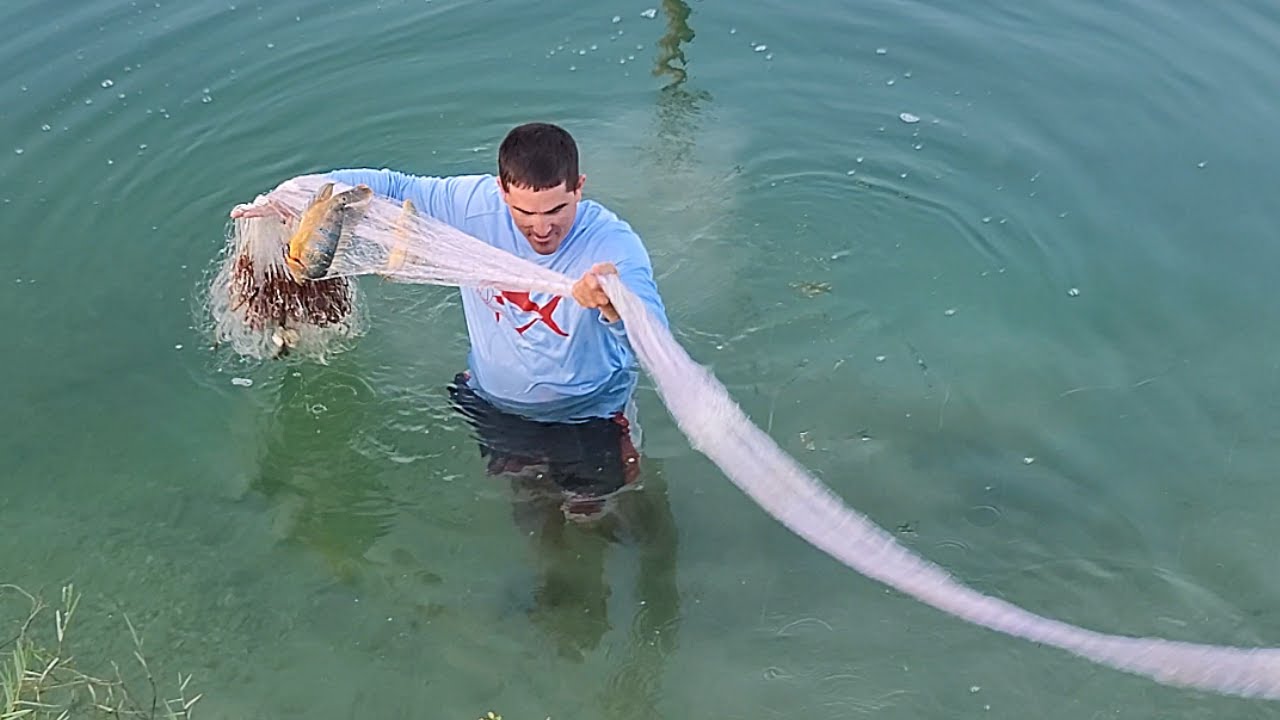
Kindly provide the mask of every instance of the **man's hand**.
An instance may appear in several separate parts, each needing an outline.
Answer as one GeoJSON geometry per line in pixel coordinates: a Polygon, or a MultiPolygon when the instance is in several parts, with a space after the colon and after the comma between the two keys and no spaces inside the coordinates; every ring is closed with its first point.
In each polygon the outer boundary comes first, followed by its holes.
{"type": "Polygon", "coordinates": [[[274,215],[280,218],[282,222],[290,222],[293,218],[293,213],[287,208],[266,196],[259,196],[254,202],[236,205],[229,214],[232,219],[265,217],[274,215]]]}
{"type": "Polygon", "coordinates": [[[616,267],[611,263],[597,263],[573,285],[572,292],[574,298],[582,307],[598,309],[609,323],[618,321],[619,316],[601,285],[596,275],[607,274],[617,274],[616,267]]]}

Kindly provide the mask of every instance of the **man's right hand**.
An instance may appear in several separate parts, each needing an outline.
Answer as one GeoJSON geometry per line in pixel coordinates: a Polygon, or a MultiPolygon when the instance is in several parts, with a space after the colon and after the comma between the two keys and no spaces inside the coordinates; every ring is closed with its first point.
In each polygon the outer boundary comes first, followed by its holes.
{"type": "Polygon", "coordinates": [[[247,203],[236,205],[229,214],[232,219],[265,217],[274,215],[280,218],[282,222],[287,222],[293,219],[293,213],[287,208],[266,196],[260,196],[252,203],[247,203]]]}

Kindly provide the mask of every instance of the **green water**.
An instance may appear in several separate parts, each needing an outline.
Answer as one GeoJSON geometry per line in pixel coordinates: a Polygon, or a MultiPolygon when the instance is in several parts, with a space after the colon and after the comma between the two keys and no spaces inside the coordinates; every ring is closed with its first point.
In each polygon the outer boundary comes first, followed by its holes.
{"type": "MultiPolygon", "coordinates": [[[[1274,301],[1275,69],[1280,59],[1280,11],[1267,2],[741,3],[639,4],[472,2],[5,2],[0,9],[0,222],[7,252],[1,270],[0,579],[51,594],[74,580],[92,611],[131,613],[155,666],[193,674],[204,718],[473,718],[492,708],[509,719],[881,717],[885,718],[1280,718],[1280,706],[1167,688],[958,622],[843,569],[766,517],[685,441],[647,385],[640,397],[648,482],[609,535],[528,526],[484,469],[466,429],[446,408],[444,387],[464,361],[466,334],[453,290],[365,282],[369,332],[329,364],[247,364],[211,350],[198,294],[222,245],[227,210],[292,175],[340,166],[384,166],[435,174],[492,170],[502,133],[530,118],[563,122],[581,143],[589,194],[624,215],[646,238],[677,335],[775,439],[861,511],[970,585],[1047,615],[1099,630],[1219,643],[1280,645],[1280,578],[1273,547],[1280,378],[1274,301]]],[[[84,631],[112,643],[124,629],[102,621],[84,631]]]]}

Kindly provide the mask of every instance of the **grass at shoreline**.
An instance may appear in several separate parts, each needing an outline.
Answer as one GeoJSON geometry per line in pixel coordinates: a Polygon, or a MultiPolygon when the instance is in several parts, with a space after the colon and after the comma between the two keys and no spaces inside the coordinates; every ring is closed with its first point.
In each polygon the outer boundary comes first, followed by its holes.
{"type": "Polygon", "coordinates": [[[0,618],[9,618],[9,605],[25,602],[26,610],[14,624],[0,624],[0,720],[63,720],[104,717],[155,720],[189,719],[201,695],[187,696],[191,676],[178,674],[174,688],[166,690],[153,674],[143,654],[143,641],[126,614],[123,619],[133,646],[132,657],[108,660],[88,668],[81,662],[72,639],[72,626],[80,606],[81,596],[72,585],[63,586],[57,607],[15,585],[0,584],[0,618]]]}

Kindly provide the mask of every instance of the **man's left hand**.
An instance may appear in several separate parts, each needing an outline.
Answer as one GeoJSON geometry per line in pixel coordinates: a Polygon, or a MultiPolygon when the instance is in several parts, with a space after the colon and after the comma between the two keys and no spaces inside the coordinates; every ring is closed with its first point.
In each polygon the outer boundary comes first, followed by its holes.
{"type": "Polygon", "coordinates": [[[585,308],[598,309],[609,323],[618,321],[619,316],[596,276],[604,274],[617,274],[616,267],[611,263],[597,263],[573,285],[572,292],[574,299],[585,308]]]}

